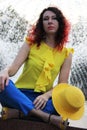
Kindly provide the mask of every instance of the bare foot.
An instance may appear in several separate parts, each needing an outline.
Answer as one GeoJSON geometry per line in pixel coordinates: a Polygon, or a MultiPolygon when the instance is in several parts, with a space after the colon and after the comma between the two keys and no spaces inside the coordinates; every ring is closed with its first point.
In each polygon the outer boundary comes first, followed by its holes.
{"type": "Polygon", "coordinates": [[[65,121],[63,121],[61,116],[51,115],[50,118],[50,123],[54,125],[63,130],[65,130],[68,124],[68,120],[64,122],[65,121]]]}
{"type": "Polygon", "coordinates": [[[49,115],[49,114],[44,112],[40,110],[33,109],[31,112],[31,114],[36,116],[42,119],[44,122],[52,124],[59,128],[63,129],[64,130],[68,124],[67,124],[66,120],[65,122],[63,121],[61,116],[53,115],[49,115]]]}

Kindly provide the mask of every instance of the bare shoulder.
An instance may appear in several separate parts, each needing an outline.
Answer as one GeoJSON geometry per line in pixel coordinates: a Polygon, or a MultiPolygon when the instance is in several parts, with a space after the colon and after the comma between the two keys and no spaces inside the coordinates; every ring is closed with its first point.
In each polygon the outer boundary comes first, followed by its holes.
{"type": "Polygon", "coordinates": [[[24,42],[22,46],[22,48],[29,50],[30,49],[30,45],[25,42],[24,42]]]}

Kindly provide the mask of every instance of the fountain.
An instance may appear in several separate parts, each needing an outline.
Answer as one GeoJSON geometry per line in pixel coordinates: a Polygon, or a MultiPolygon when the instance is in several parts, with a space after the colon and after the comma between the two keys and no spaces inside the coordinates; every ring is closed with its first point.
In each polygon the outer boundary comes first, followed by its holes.
{"type": "Polygon", "coordinates": [[[80,17],[78,23],[75,25],[73,25],[71,35],[71,43],[70,43],[71,45],[71,47],[72,45],[75,50],[75,52],[73,56],[73,60],[71,70],[70,78],[69,82],[73,85],[80,87],[84,93],[87,100],[87,80],[86,82],[87,78],[87,57],[86,59],[87,55],[87,39],[86,41],[87,34],[86,29],[87,31],[87,27],[86,20],[85,19],[80,17]]]}
{"type": "Polygon", "coordinates": [[[20,18],[19,14],[10,6],[5,9],[7,10],[1,11],[0,12],[0,70],[4,68],[6,65],[10,64],[15,57],[17,53],[23,42],[25,34],[26,34],[26,32],[27,28],[26,30],[28,23],[28,21],[21,17],[20,18]]]}
{"type": "MultiPolygon", "coordinates": [[[[0,11],[0,70],[1,70],[6,67],[6,66],[12,62],[16,55],[24,40],[24,37],[27,31],[28,24],[29,24],[27,20],[25,20],[25,18],[19,16],[19,15],[10,5],[6,10],[2,11],[0,11]]],[[[73,46],[73,47],[75,50],[75,52],[73,56],[73,60],[71,70],[69,81],[70,84],[80,87],[84,93],[87,100],[87,82],[86,84],[87,76],[87,42],[86,43],[87,31],[86,33],[87,27],[86,22],[83,22],[86,20],[82,20],[81,16],[77,24],[73,25],[72,24],[72,28],[70,36],[70,41],[68,45],[69,46],[73,46]]]]}

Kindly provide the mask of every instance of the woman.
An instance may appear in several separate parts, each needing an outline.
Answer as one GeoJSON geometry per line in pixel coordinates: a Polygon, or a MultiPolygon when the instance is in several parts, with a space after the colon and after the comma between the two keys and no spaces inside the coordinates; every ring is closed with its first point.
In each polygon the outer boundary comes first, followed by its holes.
{"type": "Polygon", "coordinates": [[[67,83],[71,66],[73,49],[69,49],[65,47],[65,45],[66,41],[67,43],[70,26],[67,20],[59,9],[55,7],[49,7],[45,9],[44,9],[40,15],[40,16],[35,26],[33,26],[31,30],[30,30],[25,42],[21,48],[17,56],[12,64],[7,68],[0,73],[0,101],[2,105],[2,106],[9,107],[9,110],[5,109],[5,118],[7,118],[18,117],[19,111],[23,112],[24,115],[34,115],[40,118],[45,122],[49,122],[59,127],[64,126],[64,123],[61,116],[58,116],[58,115],[52,103],[52,98],[53,83],[58,74],[59,74],[58,83],[67,83]],[[23,63],[24,63],[24,67],[23,71],[21,75],[15,84],[10,80],[9,81],[9,77],[15,75],[23,63]],[[14,115],[10,112],[14,111],[14,115]],[[15,109],[10,109],[10,108],[14,108],[15,109]]]}

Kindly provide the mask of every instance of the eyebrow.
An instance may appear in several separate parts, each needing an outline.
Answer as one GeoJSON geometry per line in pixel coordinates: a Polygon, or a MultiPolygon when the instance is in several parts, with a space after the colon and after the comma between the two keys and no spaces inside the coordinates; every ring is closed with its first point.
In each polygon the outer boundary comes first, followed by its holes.
{"type": "MultiPolygon", "coordinates": [[[[49,15],[45,15],[44,17],[43,15],[43,19],[45,17],[49,17],[49,15]]],[[[52,15],[51,17],[56,17],[56,15],[52,15]]]]}

